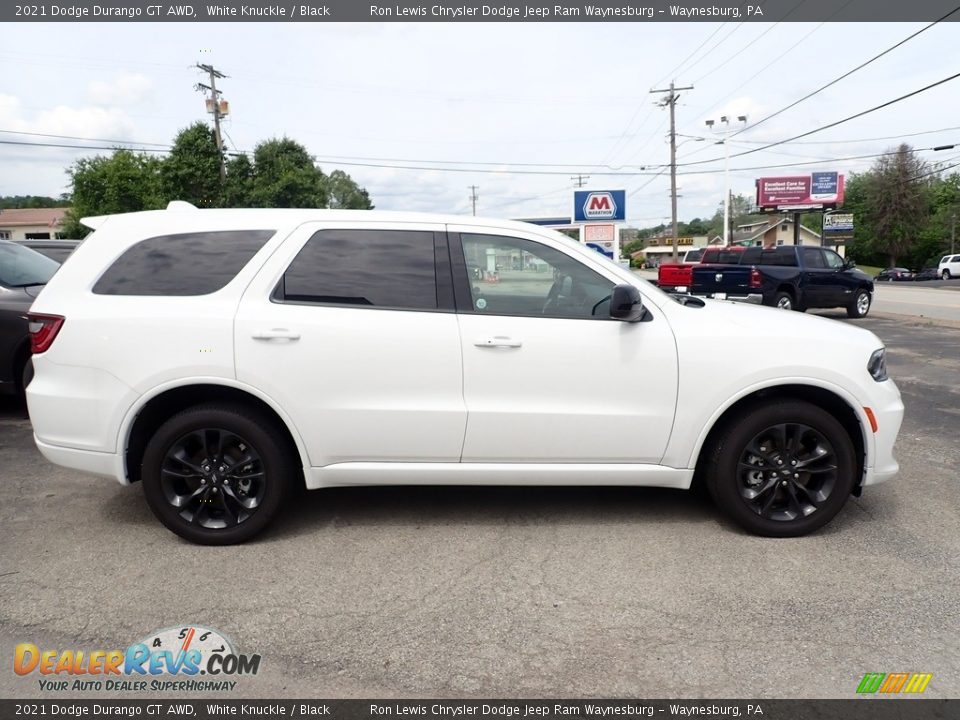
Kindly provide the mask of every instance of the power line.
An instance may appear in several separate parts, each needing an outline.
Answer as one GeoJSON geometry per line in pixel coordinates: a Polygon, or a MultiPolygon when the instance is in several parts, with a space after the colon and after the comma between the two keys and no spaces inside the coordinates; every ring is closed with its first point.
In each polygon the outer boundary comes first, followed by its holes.
{"type": "MultiPolygon", "coordinates": [[[[884,103],[834,122],[780,141],[769,143],[763,146],[731,155],[731,157],[738,157],[762,151],[768,148],[794,141],[842,124],[897,103],[960,77],[960,72],[948,77],[884,103]]],[[[718,158],[682,163],[681,166],[686,166],[712,163],[724,158],[718,158]]]]}
{"type": "Polygon", "coordinates": [[[959,11],[960,5],[942,17],[917,31],[856,67],[792,103],[752,124],[750,130],[754,129],[763,123],[777,116],[846,78],[913,39],[959,11]]]}
{"type": "Polygon", "coordinates": [[[150,145],[161,147],[170,147],[168,144],[136,141],[98,138],[93,138],[32,132],[13,130],[0,129],[0,133],[20,135],[27,136],[77,140],[86,141],[125,144],[150,145]]]}

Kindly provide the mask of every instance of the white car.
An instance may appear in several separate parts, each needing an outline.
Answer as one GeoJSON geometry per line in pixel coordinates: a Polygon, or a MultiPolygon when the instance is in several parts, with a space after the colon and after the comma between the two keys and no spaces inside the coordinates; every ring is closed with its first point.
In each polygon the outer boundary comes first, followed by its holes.
{"type": "Polygon", "coordinates": [[[518,222],[366,211],[290,210],[200,210],[174,202],[167,210],[86,219],[93,232],[38,297],[30,313],[35,373],[26,393],[38,448],[54,464],[142,485],[149,505],[166,527],[193,542],[224,545],[250,539],[276,516],[289,489],[378,484],[642,485],[684,489],[703,481],[721,508],[746,530],[766,536],[798,536],[820,527],[837,514],[849,496],[898,472],[892,452],[904,410],[898,389],[886,373],[883,344],[873,333],[831,320],[724,302],[672,297],[560,233],[518,222]]]}
{"type": "Polygon", "coordinates": [[[948,255],[941,258],[938,267],[938,272],[943,280],[960,277],[960,255],[948,255]]]}

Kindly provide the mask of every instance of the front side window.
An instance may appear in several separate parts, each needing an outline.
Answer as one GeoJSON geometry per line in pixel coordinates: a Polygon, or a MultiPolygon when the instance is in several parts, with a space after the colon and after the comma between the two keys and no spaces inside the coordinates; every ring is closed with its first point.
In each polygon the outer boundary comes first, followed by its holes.
{"type": "Polygon", "coordinates": [[[827,265],[829,268],[836,269],[841,269],[844,265],[844,261],[842,257],[834,251],[824,250],[823,252],[826,259],[827,265]]]}
{"type": "Polygon", "coordinates": [[[279,299],[285,301],[410,310],[433,310],[438,309],[434,233],[427,231],[331,229],[318,231],[307,242],[286,270],[276,294],[279,299]]]}
{"type": "Polygon", "coordinates": [[[540,243],[513,237],[472,234],[463,234],[462,242],[471,292],[472,312],[479,314],[566,318],[596,318],[609,319],[609,303],[614,284],[568,255],[540,243]]]}
{"type": "Polygon", "coordinates": [[[225,287],[274,234],[274,230],[244,230],[189,233],[152,237],[139,242],[127,249],[102,275],[93,288],[94,294],[134,296],[196,296],[210,294],[225,287]]]}

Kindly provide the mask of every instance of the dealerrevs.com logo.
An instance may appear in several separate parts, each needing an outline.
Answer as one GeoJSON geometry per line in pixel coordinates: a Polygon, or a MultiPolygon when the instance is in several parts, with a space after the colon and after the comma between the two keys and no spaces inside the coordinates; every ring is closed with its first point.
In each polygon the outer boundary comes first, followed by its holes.
{"type": "Polygon", "coordinates": [[[238,682],[232,677],[258,674],[261,656],[237,653],[228,639],[218,631],[194,624],[158,630],[124,649],[43,649],[30,642],[17,644],[14,654],[14,672],[21,676],[36,676],[41,691],[112,691],[116,692],[163,691],[232,691],[238,682]]]}

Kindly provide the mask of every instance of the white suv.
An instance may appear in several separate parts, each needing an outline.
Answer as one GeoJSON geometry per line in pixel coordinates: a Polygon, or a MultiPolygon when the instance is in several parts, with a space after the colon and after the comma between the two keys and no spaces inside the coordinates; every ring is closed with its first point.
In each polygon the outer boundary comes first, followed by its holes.
{"type": "Polygon", "coordinates": [[[892,451],[904,410],[897,387],[887,377],[882,344],[872,332],[827,319],[732,303],[673,297],[559,233],[518,222],[380,212],[308,210],[198,210],[177,202],[166,210],[87,219],[95,230],[40,294],[31,311],[35,376],[26,393],[37,445],[49,461],[142,486],[151,509],[168,528],[195,543],[224,544],[247,540],[274,518],[290,488],[382,484],[642,485],[684,489],[702,481],[724,511],[748,531],[769,536],[797,536],[819,528],[839,511],[847,497],[898,472],[892,451]]]}
{"type": "Polygon", "coordinates": [[[948,255],[941,258],[938,268],[938,272],[943,280],[960,277],[960,255],[948,255]]]}

